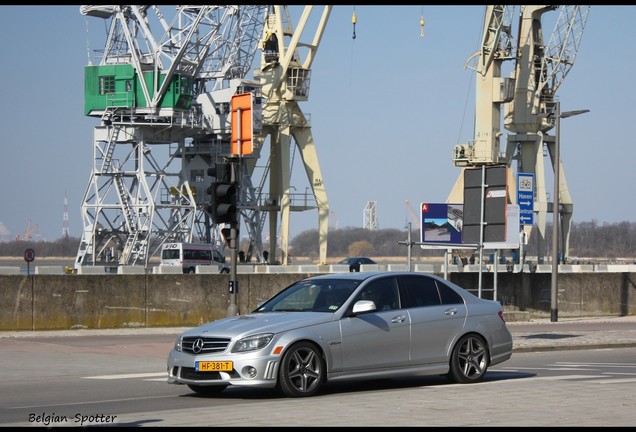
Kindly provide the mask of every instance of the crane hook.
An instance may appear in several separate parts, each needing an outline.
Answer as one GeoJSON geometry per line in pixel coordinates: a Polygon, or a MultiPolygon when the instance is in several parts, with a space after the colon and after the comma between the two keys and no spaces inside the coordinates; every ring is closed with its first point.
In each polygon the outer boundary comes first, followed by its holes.
{"type": "Polygon", "coordinates": [[[354,9],[352,17],[353,31],[352,39],[356,39],[355,27],[357,20],[355,11],[354,9]]]}

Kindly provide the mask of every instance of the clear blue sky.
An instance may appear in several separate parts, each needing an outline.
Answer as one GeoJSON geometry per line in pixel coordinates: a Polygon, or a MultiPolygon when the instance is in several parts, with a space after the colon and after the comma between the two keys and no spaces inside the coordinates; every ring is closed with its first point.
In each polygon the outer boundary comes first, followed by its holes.
{"type": "MultiPolygon", "coordinates": [[[[453,146],[473,139],[474,79],[471,70],[464,70],[464,63],[479,46],[484,6],[356,6],[356,40],[352,39],[352,6],[335,6],[313,66],[309,101],[300,106],[311,117],[312,129],[333,217],[331,224],[340,227],[362,227],[365,205],[376,200],[379,228],[403,228],[411,219],[403,200],[408,199],[417,211],[419,202],[445,202],[459,174],[451,159],[453,146]],[[420,36],[419,20],[423,12],[425,20],[424,37],[420,36]]],[[[0,180],[0,241],[23,235],[29,222],[38,227],[41,238],[52,241],[62,237],[65,193],[68,197],[69,234],[80,237],[82,228],[80,208],[92,167],[92,130],[94,119],[83,116],[83,71],[88,62],[88,51],[104,48],[104,20],[81,16],[78,5],[68,6],[0,6],[0,24],[6,41],[1,45],[3,96],[0,111],[0,180]]],[[[575,64],[558,91],[562,111],[589,109],[590,113],[564,120],[561,124],[561,155],[574,204],[574,222],[607,222],[636,221],[636,206],[632,189],[636,183],[633,127],[636,117],[636,43],[636,6],[592,6],[575,64]]],[[[317,228],[317,213],[292,214],[291,235],[317,228]]],[[[544,14],[544,37],[546,44],[559,12],[544,14]]]]}

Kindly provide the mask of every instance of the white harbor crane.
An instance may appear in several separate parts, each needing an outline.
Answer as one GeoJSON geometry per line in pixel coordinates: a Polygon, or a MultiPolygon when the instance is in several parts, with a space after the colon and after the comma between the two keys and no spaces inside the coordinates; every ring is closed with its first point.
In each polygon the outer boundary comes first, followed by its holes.
{"type": "MultiPolygon", "coordinates": [[[[534,188],[538,254],[541,260],[545,254],[546,216],[549,210],[545,175],[544,146],[548,148],[549,157],[554,158],[554,137],[547,134],[554,126],[555,102],[556,92],[573,65],[589,13],[589,6],[567,5],[560,6],[540,5],[520,6],[517,46],[513,49],[513,17],[516,6],[492,5],[486,7],[481,50],[469,58],[477,61],[470,67],[476,71],[476,95],[475,138],[474,142],[454,146],[453,159],[456,166],[471,167],[506,163],[509,167],[517,160],[517,172],[532,173],[535,179],[534,188]],[[560,13],[548,44],[544,45],[541,19],[543,14],[558,9],[560,13]],[[508,134],[505,154],[500,152],[501,120],[502,104],[504,111],[504,127],[513,134],[508,134]],[[501,77],[501,63],[507,60],[514,60],[514,67],[510,77],[501,77]]],[[[568,191],[564,172],[561,168],[557,181],[562,185],[560,197],[563,220],[564,255],[567,256],[573,203],[568,191]]],[[[449,197],[448,202],[463,202],[463,171],[449,197]]],[[[524,225],[524,230],[529,238],[533,227],[524,225]]],[[[516,196],[509,196],[510,203],[516,202],[516,196]]],[[[515,186],[516,182],[512,177],[508,183],[515,186]]]]}
{"type": "Polygon", "coordinates": [[[81,14],[104,19],[109,23],[105,47],[96,65],[90,64],[85,68],[85,115],[101,119],[101,123],[94,127],[92,172],[82,205],[83,232],[76,259],[76,267],[111,260],[120,265],[142,264],[147,266],[149,258],[157,252],[165,241],[194,241],[222,242],[204,210],[208,196],[204,193],[211,181],[204,173],[225,153],[229,142],[228,98],[243,86],[252,91],[256,85],[244,79],[251,66],[263,24],[264,6],[176,6],[175,12],[165,13],[156,5],[89,5],[80,7],[81,14]]]}
{"type": "MultiPolygon", "coordinates": [[[[547,148],[551,161],[549,168],[559,164],[558,175],[553,181],[559,183],[559,195],[560,209],[551,208],[554,224],[560,223],[563,240],[563,257],[567,260],[573,204],[568,187],[562,160],[555,161],[555,136],[548,135],[549,131],[555,127],[556,103],[556,92],[573,66],[576,58],[590,9],[588,5],[564,5],[559,7],[559,16],[548,43],[544,45],[540,32],[535,31],[543,13],[555,9],[557,6],[525,6],[522,10],[518,54],[514,75],[515,81],[515,96],[513,102],[505,107],[504,122],[506,129],[514,133],[508,135],[506,150],[506,160],[510,164],[513,160],[517,160],[517,171],[535,174],[535,204],[538,252],[540,259],[545,255],[546,214],[550,211],[546,190],[544,146],[547,148]],[[559,223],[559,211],[563,214],[563,219],[559,223]]],[[[552,196],[553,203],[558,201],[552,196]]]]}
{"type": "MultiPolygon", "coordinates": [[[[332,6],[324,6],[312,40],[304,41],[302,35],[309,27],[313,6],[305,6],[294,30],[287,6],[176,6],[175,12],[167,12],[154,5],[81,6],[81,14],[104,19],[109,23],[106,44],[98,64],[86,66],[85,115],[101,119],[101,124],[94,128],[94,164],[82,207],[84,227],[75,266],[94,264],[112,260],[120,265],[141,264],[146,265],[165,241],[199,241],[223,244],[222,227],[215,226],[206,210],[210,197],[206,192],[212,180],[206,172],[230,152],[230,102],[233,95],[252,92],[257,114],[262,108],[262,122],[254,132],[254,152],[242,159],[238,208],[250,238],[250,254],[262,254],[262,229],[268,214],[270,239],[281,238],[282,263],[287,264],[290,212],[318,209],[320,238],[319,253],[322,264],[326,259],[329,207],[309,122],[297,104],[308,99],[311,67],[332,6]],[[291,147],[299,149],[311,187],[311,198],[308,193],[297,203],[290,192],[291,147]],[[268,138],[271,146],[265,173],[255,186],[252,181],[262,148],[268,138]],[[246,78],[258,48],[262,51],[260,70],[255,71],[253,80],[246,78]],[[280,215],[281,235],[276,235],[280,215]],[[264,190],[269,179],[269,192],[264,190]]],[[[276,241],[270,243],[270,261],[275,261],[276,241]]]]}
{"type": "MultiPolygon", "coordinates": [[[[309,120],[299,107],[299,102],[308,101],[312,63],[315,57],[331,11],[332,6],[304,6],[295,28],[287,6],[276,5],[268,7],[261,41],[259,47],[262,51],[260,68],[253,73],[262,86],[262,93],[265,100],[263,107],[263,127],[261,135],[255,139],[255,158],[246,160],[248,172],[252,173],[265,141],[269,138],[270,155],[263,181],[269,180],[269,192],[261,208],[269,215],[270,251],[270,262],[275,261],[276,239],[280,237],[281,263],[285,266],[288,262],[290,212],[317,208],[319,233],[319,264],[326,264],[329,209],[328,199],[309,120]],[[298,148],[314,198],[310,201],[306,197],[300,204],[293,202],[291,190],[292,150],[298,148]],[[319,11],[318,16],[311,20],[314,11],[319,11]],[[280,214],[280,236],[277,231],[280,214]],[[303,37],[303,33],[309,33],[310,38],[303,37]]],[[[266,186],[261,182],[261,190],[266,186]]]]}

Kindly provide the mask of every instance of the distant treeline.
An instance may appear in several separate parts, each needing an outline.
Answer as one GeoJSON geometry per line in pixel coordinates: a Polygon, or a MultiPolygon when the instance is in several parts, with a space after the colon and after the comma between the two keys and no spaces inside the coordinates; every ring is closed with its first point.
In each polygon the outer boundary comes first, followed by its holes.
{"type": "MultiPolygon", "coordinates": [[[[601,257],[611,260],[615,258],[636,258],[636,222],[623,222],[611,224],[606,223],[600,224],[596,221],[572,224],[570,234],[569,257],[601,257]]],[[[396,243],[400,241],[407,242],[407,230],[391,229],[382,229],[375,231],[371,231],[361,228],[347,228],[336,230],[330,230],[328,236],[328,256],[355,256],[360,255],[374,257],[407,256],[406,245],[396,243]]],[[[290,243],[293,255],[317,258],[318,230],[311,230],[298,234],[290,243]]],[[[438,250],[424,249],[415,245],[411,250],[412,256],[438,256],[442,253],[438,250]]],[[[536,256],[538,248],[536,241],[531,234],[526,250],[528,256],[536,256]]],[[[546,235],[546,248],[551,248],[552,236],[552,226],[548,225],[546,235]]],[[[416,242],[420,241],[420,230],[411,232],[411,241],[416,242]]]]}
{"type": "Polygon", "coordinates": [[[31,248],[34,250],[37,258],[54,257],[76,257],[80,240],[81,239],[68,236],[52,242],[42,241],[31,241],[19,240],[7,242],[0,242],[0,256],[9,256],[16,257],[23,256],[26,249],[31,248]]]}
{"type": "MultiPolygon", "coordinates": [[[[608,259],[623,258],[636,258],[636,222],[604,223],[600,224],[596,221],[571,224],[569,257],[600,257],[608,259]]],[[[374,231],[361,228],[343,228],[328,231],[328,257],[338,257],[359,255],[377,257],[405,256],[407,254],[406,245],[397,242],[408,242],[407,230],[381,229],[374,231]]],[[[38,241],[19,241],[0,242],[0,256],[23,256],[25,249],[34,248],[37,257],[72,257],[76,256],[80,239],[75,237],[64,237],[52,242],[38,241]]],[[[293,238],[290,243],[290,252],[292,256],[300,256],[318,259],[318,230],[309,230],[301,233],[293,238]]],[[[411,248],[412,256],[440,256],[440,250],[423,249],[417,245],[411,248]]],[[[527,255],[537,256],[537,243],[531,236],[527,248],[527,255]]],[[[551,226],[547,225],[546,234],[546,247],[551,248],[551,226]]],[[[418,242],[420,234],[418,230],[411,233],[411,241],[418,242]]]]}

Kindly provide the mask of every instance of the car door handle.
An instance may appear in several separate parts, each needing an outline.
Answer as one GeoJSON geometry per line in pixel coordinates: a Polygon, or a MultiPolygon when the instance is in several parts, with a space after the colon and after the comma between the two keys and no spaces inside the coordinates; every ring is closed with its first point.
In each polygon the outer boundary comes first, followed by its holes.
{"type": "Polygon", "coordinates": [[[458,312],[459,311],[455,308],[451,309],[449,309],[444,312],[446,316],[447,315],[451,315],[453,316],[457,314],[458,312]]]}
{"type": "Polygon", "coordinates": [[[403,315],[399,316],[397,316],[393,318],[392,318],[391,322],[394,323],[401,323],[405,321],[406,319],[407,318],[403,315]]]}

